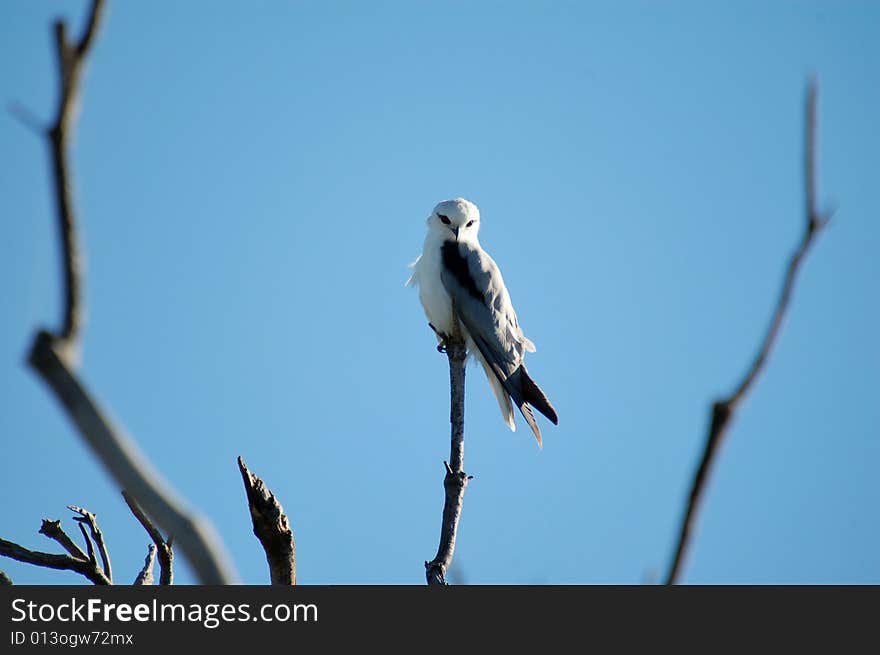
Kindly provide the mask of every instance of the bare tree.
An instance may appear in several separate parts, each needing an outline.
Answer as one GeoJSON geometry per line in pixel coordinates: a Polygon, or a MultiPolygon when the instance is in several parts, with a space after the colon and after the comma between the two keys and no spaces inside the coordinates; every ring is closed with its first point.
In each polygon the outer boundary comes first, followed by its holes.
{"type": "Polygon", "coordinates": [[[55,22],[54,30],[60,86],[59,101],[54,124],[45,131],[51,149],[54,189],[63,262],[65,298],[61,330],[38,330],[27,361],[53,392],[89,447],[120,487],[130,490],[165,529],[174,535],[201,582],[208,584],[231,583],[236,577],[219,536],[207,520],[190,512],[123,429],[110,421],[108,415],[80,381],[75,371],[81,354],[82,317],[84,313],[82,261],[71,180],[68,147],[74,123],[74,109],[79,103],[81,79],[87,57],[95,41],[105,8],[105,0],[93,0],[87,25],[81,38],[73,43],[68,40],[66,24],[62,19],[55,22]]]}
{"type": "MultiPolygon", "coordinates": [[[[62,246],[64,298],[62,326],[58,331],[39,330],[29,355],[29,363],[53,391],[93,453],[122,488],[125,502],[152,539],[144,565],[134,584],[152,584],[154,559],[159,559],[161,585],[173,583],[173,541],[178,544],[203,584],[229,584],[236,578],[221,539],[207,520],[189,512],[132,441],[119,426],[113,425],[74,373],[80,358],[84,307],[82,252],[78,236],[68,150],[84,67],[105,13],[105,0],[93,0],[84,34],[77,42],[68,41],[66,24],[60,19],[53,24],[60,84],[59,103],[53,125],[46,130],[52,156],[55,201],[62,246]],[[172,537],[164,538],[155,523],[159,523],[172,537]]],[[[76,571],[96,584],[112,584],[113,578],[108,550],[94,514],[77,506],[71,506],[87,549],[85,553],[63,530],[59,521],[43,520],[40,532],[60,544],[67,554],[51,554],[31,550],[0,538],[0,555],[39,566],[76,571]],[[98,565],[96,550],[102,561],[98,565]]],[[[238,458],[255,530],[267,553],[272,584],[295,584],[295,551],[292,532],[281,506],[258,477],[250,473],[238,458]]],[[[12,583],[4,573],[2,583],[12,583]]]]}
{"type": "MultiPolygon", "coordinates": [[[[42,329],[37,332],[28,357],[29,364],[51,390],[90,449],[122,490],[125,501],[152,541],[134,584],[152,584],[154,564],[159,561],[161,585],[173,584],[174,546],[178,546],[202,584],[229,584],[237,579],[220,537],[206,519],[193,513],[156,471],[125,430],[109,421],[107,413],[76,375],[81,356],[84,307],[83,256],[77,226],[69,150],[85,65],[96,39],[105,11],[105,0],[92,0],[86,28],[79,40],[69,40],[64,20],[53,23],[60,90],[54,121],[44,132],[50,146],[54,197],[61,246],[64,298],[61,326],[56,330],[42,329]]],[[[701,461],[696,471],[681,522],[676,549],[666,581],[668,585],[677,582],[686,555],[695,518],[713,464],[732,419],[764,368],[778,337],[789,306],[798,273],[811,246],[831,217],[818,211],[815,202],[815,147],[817,86],[811,82],[807,95],[804,169],[806,216],[802,238],[789,262],[771,322],[753,361],[731,394],[714,402],[701,461]]],[[[454,553],[465,490],[471,477],[464,472],[464,406],[466,347],[453,306],[453,335],[443,335],[442,351],[449,361],[451,442],[449,461],[445,462],[444,499],[439,546],[435,558],[424,565],[428,584],[446,584],[454,553]]],[[[35,551],[0,538],[0,555],[42,567],[74,571],[98,586],[114,583],[108,548],[94,513],[71,504],[85,550],[64,531],[60,521],[44,519],[39,532],[56,543],[66,552],[58,554],[35,551]]],[[[290,523],[277,497],[237,458],[254,530],[265,551],[272,585],[296,585],[296,547],[290,523]]],[[[0,570],[0,584],[11,584],[11,580],[0,570]]]]}

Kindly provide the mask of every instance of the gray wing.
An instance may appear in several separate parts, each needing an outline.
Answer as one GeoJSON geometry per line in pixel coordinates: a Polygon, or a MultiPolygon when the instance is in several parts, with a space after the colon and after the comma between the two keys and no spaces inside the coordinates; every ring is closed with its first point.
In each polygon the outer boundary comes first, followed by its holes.
{"type": "Polygon", "coordinates": [[[507,378],[522,364],[526,347],[526,341],[519,327],[516,315],[498,267],[489,255],[480,249],[468,243],[448,241],[442,247],[443,268],[441,274],[442,283],[454,302],[459,317],[482,352],[485,344],[489,351],[483,353],[489,363],[507,378]]]}
{"type": "Polygon", "coordinates": [[[443,244],[441,281],[455,304],[456,312],[482,355],[522,413],[540,441],[540,434],[529,406],[533,405],[553,422],[557,422],[556,413],[543,393],[528,375],[523,362],[525,351],[534,349],[532,344],[524,337],[498,267],[489,255],[472,244],[449,241],[443,244]]]}

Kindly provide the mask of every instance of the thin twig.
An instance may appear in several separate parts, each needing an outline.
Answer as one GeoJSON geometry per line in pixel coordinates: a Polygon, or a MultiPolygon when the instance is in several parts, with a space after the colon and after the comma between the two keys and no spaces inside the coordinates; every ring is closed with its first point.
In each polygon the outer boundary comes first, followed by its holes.
{"type": "Polygon", "coordinates": [[[705,489],[709,472],[718,448],[734,414],[762,371],[778,337],[783,320],[786,314],[799,270],[806,255],[818,235],[830,219],[831,214],[820,214],[815,205],[815,148],[817,84],[812,80],[808,87],[806,104],[805,153],[805,225],[801,240],[790,260],[785,275],[781,291],[767,331],[756,355],[741,381],[729,397],[715,401],[712,406],[712,413],[701,461],[693,479],[687,505],[681,521],[679,535],[674,557],[665,584],[675,584],[680,574],[682,563],[687,551],[690,534],[698,507],[705,489]]]}
{"type": "Polygon", "coordinates": [[[466,353],[466,345],[460,330],[457,315],[453,306],[453,335],[443,335],[450,369],[450,399],[451,445],[449,462],[444,462],[446,473],[444,477],[445,498],[442,519],[440,543],[435,558],[429,562],[425,562],[426,578],[429,585],[445,585],[447,573],[452,562],[464,495],[468,482],[472,478],[463,471],[464,449],[464,404],[466,353]]]}
{"type": "Polygon", "coordinates": [[[156,526],[144,512],[132,495],[124,490],[122,496],[135,517],[139,521],[155,544],[160,566],[160,585],[173,585],[173,549],[171,536],[166,540],[156,526]]]}
{"type": "Polygon", "coordinates": [[[11,116],[15,118],[24,126],[38,136],[43,136],[47,132],[43,122],[36,114],[23,104],[15,101],[12,101],[7,104],[7,108],[11,116]]]}
{"type": "Polygon", "coordinates": [[[245,488],[254,532],[263,547],[269,567],[271,584],[276,585],[296,585],[296,553],[294,536],[283,508],[275,496],[266,486],[263,481],[248,470],[242,458],[238,456],[238,464],[245,488]]]}
{"type": "Polygon", "coordinates": [[[12,558],[18,561],[38,566],[60,570],[70,570],[82,575],[97,585],[107,585],[111,584],[101,569],[89,561],[75,558],[67,554],[53,554],[30,550],[4,539],[0,539],[0,555],[12,558]]]}
{"type": "Polygon", "coordinates": [[[154,581],[153,570],[154,562],[157,550],[155,544],[151,543],[148,547],[148,553],[145,559],[143,568],[139,573],[134,581],[133,585],[153,585],[154,581]]]}
{"type": "Polygon", "coordinates": [[[78,559],[84,560],[88,559],[86,553],[81,550],[66,533],[61,526],[61,520],[55,520],[43,519],[40,530],[38,532],[56,541],[72,556],[78,559]]]}
{"type": "Polygon", "coordinates": [[[79,95],[81,75],[86,57],[94,43],[105,3],[101,0],[94,0],[85,32],[77,43],[68,43],[65,22],[55,22],[54,31],[61,90],[55,121],[47,132],[51,147],[55,196],[62,246],[65,298],[63,324],[59,333],[39,329],[30,352],[29,363],[54,393],[95,455],[121,488],[129,489],[163,528],[175,535],[202,584],[229,584],[236,579],[219,537],[207,521],[191,514],[153,469],[131,439],[118,427],[113,425],[74,373],[78,357],[83,313],[81,252],[79,248],[67,148],[79,95]]]}
{"type": "Polygon", "coordinates": [[[82,523],[77,523],[87,548],[88,560],[93,566],[97,567],[97,560],[93,544],[85,527],[82,523]]]}
{"type": "Polygon", "coordinates": [[[113,581],[112,571],[109,554],[106,545],[103,534],[98,525],[96,516],[91,512],[75,505],[69,505],[68,509],[81,515],[78,517],[74,517],[74,520],[88,525],[92,539],[96,545],[100,554],[102,561],[103,569],[109,580],[113,581]]]}

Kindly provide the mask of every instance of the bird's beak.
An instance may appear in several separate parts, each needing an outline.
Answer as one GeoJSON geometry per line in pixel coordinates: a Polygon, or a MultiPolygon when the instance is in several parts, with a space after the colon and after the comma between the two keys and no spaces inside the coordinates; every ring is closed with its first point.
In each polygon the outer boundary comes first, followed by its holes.
{"type": "Polygon", "coordinates": [[[450,228],[454,234],[457,241],[458,239],[460,229],[460,225],[459,227],[452,227],[450,228]]]}

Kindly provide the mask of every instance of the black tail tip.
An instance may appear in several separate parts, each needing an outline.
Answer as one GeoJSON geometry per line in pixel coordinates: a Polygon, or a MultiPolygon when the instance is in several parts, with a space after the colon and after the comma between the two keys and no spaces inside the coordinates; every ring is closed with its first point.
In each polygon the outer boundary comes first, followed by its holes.
{"type": "Polygon", "coordinates": [[[529,375],[524,365],[519,368],[521,372],[522,390],[523,399],[536,409],[555,425],[558,425],[558,417],[556,411],[544,393],[529,375]]]}

